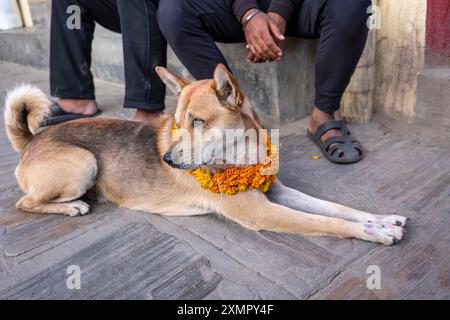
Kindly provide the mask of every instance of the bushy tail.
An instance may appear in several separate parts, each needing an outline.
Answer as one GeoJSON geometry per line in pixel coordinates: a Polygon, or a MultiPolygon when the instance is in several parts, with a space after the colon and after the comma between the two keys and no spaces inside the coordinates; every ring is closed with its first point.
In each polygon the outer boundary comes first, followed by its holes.
{"type": "Polygon", "coordinates": [[[50,103],[45,94],[39,88],[27,84],[23,84],[15,87],[12,91],[8,92],[5,102],[5,107],[4,116],[6,132],[14,148],[17,152],[21,153],[24,147],[30,142],[49,114],[49,105],[50,103]]]}

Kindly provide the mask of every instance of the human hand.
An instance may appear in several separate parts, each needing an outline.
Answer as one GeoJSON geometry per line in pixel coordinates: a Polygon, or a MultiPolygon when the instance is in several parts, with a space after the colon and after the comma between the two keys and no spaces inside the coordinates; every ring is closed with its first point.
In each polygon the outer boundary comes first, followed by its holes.
{"type": "MultiPolygon", "coordinates": [[[[277,26],[279,28],[271,28],[272,35],[274,40],[277,45],[277,46],[281,48],[281,44],[282,42],[285,38],[284,36],[287,24],[284,18],[280,15],[274,12],[270,12],[266,14],[277,26]]],[[[266,62],[270,62],[270,60],[263,61],[261,60],[256,59],[256,57],[250,50],[247,60],[251,62],[257,63],[266,62]]],[[[281,56],[276,59],[277,61],[281,59],[281,56]]]]}
{"type": "MultiPolygon", "coordinates": [[[[282,57],[283,53],[280,47],[277,43],[281,43],[284,37],[276,22],[266,14],[262,12],[254,16],[246,25],[244,29],[247,42],[247,47],[249,50],[248,60],[255,63],[266,62],[278,60],[282,57]]],[[[250,9],[243,15],[243,22],[248,15],[253,13],[257,9],[250,9]]]]}
{"type": "Polygon", "coordinates": [[[275,39],[275,40],[280,39],[281,41],[284,40],[284,36],[286,31],[286,27],[287,25],[286,21],[282,16],[277,13],[273,12],[268,12],[267,15],[278,27],[278,29],[283,39],[281,39],[275,34],[274,33],[275,39]]]}

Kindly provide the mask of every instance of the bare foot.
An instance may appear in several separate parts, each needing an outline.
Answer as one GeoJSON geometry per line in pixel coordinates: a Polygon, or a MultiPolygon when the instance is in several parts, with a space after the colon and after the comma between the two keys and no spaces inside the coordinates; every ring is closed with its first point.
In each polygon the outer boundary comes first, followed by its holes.
{"type": "Polygon", "coordinates": [[[57,102],[60,107],[66,112],[86,115],[90,115],[96,113],[98,109],[97,108],[97,104],[95,100],[90,100],[70,99],[58,99],[57,102]]]}
{"type": "Polygon", "coordinates": [[[155,120],[159,118],[160,116],[164,114],[163,111],[157,111],[151,112],[137,109],[135,114],[131,120],[131,121],[147,123],[151,123],[155,120]]]}
{"type": "MultiPolygon", "coordinates": [[[[312,113],[309,123],[309,129],[311,133],[315,133],[318,127],[326,122],[330,121],[335,119],[334,114],[335,113],[330,113],[322,112],[319,108],[315,107],[312,113]]],[[[341,131],[336,129],[333,129],[326,132],[326,133],[321,136],[321,141],[323,142],[327,140],[329,138],[335,136],[342,136],[342,132],[341,131]]]]}

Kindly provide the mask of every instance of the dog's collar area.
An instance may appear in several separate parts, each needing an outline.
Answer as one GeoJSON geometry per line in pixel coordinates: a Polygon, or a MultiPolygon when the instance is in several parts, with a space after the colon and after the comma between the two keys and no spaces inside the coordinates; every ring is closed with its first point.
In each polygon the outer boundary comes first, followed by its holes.
{"type": "MultiPolygon", "coordinates": [[[[227,168],[222,172],[215,173],[211,173],[202,168],[200,168],[186,171],[193,175],[199,183],[202,188],[210,190],[211,192],[224,194],[233,195],[239,192],[244,192],[250,189],[260,190],[264,193],[268,191],[276,179],[276,175],[264,174],[264,172],[270,170],[274,165],[278,166],[278,154],[274,145],[270,144],[270,140],[267,136],[266,140],[267,146],[267,156],[269,160],[267,163],[260,163],[248,166],[235,166],[227,168]]],[[[178,134],[178,128],[174,120],[172,127],[172,138],[178,134]]]]}

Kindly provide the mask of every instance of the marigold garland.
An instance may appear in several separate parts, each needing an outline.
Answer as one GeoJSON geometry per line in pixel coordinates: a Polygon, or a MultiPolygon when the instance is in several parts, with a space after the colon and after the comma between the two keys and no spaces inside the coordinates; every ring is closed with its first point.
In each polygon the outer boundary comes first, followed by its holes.
{"type": "MultiPolygon", "coordinates": [[[[221,172],[213,174],[202,168],[193,169],[187,171],[191,174],[199,181],[201,187],[209,190],[215,193],[221,193],[230,195],[234,195],[238,192],[243,192],[249,189],[257,189],[263,192],[267,192],[276,179],[276,175],[267,175],[263,174],[264,170],[268,170],[273,169],[273,166],[278,164],[277,150],[275,146],[271,144],[269,139],[266,137],[267,145],[267,155],[270,160],[265,163],[259,163],[254,165],[230,167],[221,172]]],[[[173,136],[177,134],[178,128],[174,122],[172,129],[172,134],[173,136]]]]}

